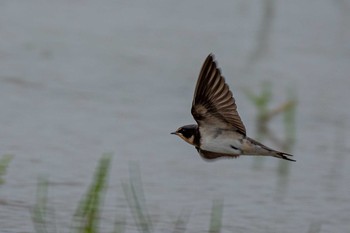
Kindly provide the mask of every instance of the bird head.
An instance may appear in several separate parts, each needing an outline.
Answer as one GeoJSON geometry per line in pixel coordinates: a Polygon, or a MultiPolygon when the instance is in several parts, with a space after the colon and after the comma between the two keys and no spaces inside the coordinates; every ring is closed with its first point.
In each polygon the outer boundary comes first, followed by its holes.
{"type": "Polygon", "coordinates": [[[188,143],[192,145],[195,145],[195,135],[197,131],[197,125],[186,125],[179,128],[174,132],[170,133],[178,136],[188,143]]]}

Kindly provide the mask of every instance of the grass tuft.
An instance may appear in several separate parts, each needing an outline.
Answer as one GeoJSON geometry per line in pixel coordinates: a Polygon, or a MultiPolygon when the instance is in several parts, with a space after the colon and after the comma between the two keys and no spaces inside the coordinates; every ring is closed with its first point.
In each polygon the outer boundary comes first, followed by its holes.
{"type": "Polygon", "coordinates": [[[257,111],[256,118],[256,129],[257,127],[256,136],[257,140],[261,141],[266,138],[272,141],[278,147],[282,150],[286,151],[290,151],[295,142],[295,125],[296,103],[297,103],[295,94],[290,88],[288,91],[288,99],[283,103],[276,107],[272,109],[269,108],[269,105],[272,99],[272,84],[269,82],[262,82],[262,90],[259,95],[255,94],[248,90],[245,91],[248,98],[252,103],[255,107],[257,111]],[[271,131],[268,124],[272,121],[272,119],[281,114],[285,117],[283,122],[285,130],[285,136],[283,140],[282,140],[275,136],[274,132],[271,131]]]}

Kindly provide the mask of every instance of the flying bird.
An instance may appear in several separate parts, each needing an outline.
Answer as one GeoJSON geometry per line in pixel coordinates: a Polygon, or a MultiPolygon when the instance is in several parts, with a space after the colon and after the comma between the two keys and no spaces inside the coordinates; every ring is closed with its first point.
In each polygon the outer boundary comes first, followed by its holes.
{"type": "Polygon", "coordinates": [[[209,54],[202,67],[196,85],[192,105],[191,112],[197,124],[186,125],[179,128],[174,132],[170,133],[178,136],[188,143],[194,146],[198,152],[204,159],[211,160],[219,158],[235,158],[241,155],[249,155],[270,156],[291,161],[296,161],[290,158],[293,155],[275,150],[266,146],[259,142],[247,136],[245,127],[238,113],[234,97],[219,69],[213,55],[209,54]]]}

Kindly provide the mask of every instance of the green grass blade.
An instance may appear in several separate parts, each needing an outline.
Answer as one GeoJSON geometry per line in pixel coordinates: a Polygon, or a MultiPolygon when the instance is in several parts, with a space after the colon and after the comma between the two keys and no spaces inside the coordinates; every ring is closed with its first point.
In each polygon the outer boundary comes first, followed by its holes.
{"type": "Polygon", "coordinates": [[[100,160],[97,168],[93,178],[93,181],[90,186],[86,193],[80,202],[76,210],[73,221],[73,224],[78,224],[73,230],[80,233],[93,233],[98,232],[99,222],[102,207],[104,198],[106,191],[107,180],[109,172],[111,160],[111,154],[105,154],[100,160]]]}
{"type": "Polygon", "coordinates": [[[209,229],[209,233],[220,233],[221,231],[222,222],[223,204],[223,200],[214,200],[212,205],[211,214],[210,225],[209,229]]]}
{"type": "Polygon", "coordinates": [[[41,177],[38,180],[37,190],[36,195],[36,202],[32,210],[31,211],[31,215],[35,230],[38,233],[47,233],[49,232],[48,227],[47,215],[48,209],[47,205],[48,199],[48,182],[45,178],[41,177]]]}
{"type": "Polygon", "coordinates": [[[295,139],[296,131],[295,133],[296,125],[295,121],[296,111],[296,104],[297,102],[295,92],[294,92],[291,90],[288,91],[289,95],[289,102],[291,102],[292,103],[289,108],[286,109],[284,113],[284,117],[285,133],[286,141],[289,148],[285,148],[288,150],[291,150],[291,148],[295,143],[295,139]]]}
{"type": "Polygon", "coordinates": [[[5,182],[3,178],[3,177],[6,173],[7,168],[9,164],[12,160],[13,159],[13,155],[6,154],[1,158],[0,159],[0,185],[1,185],[5,182]]]}
{"type": "Polygon", "coordinates": [[[135,221],[140,231],[145,233],[149,233],[153,231],[153,224],[146,208],[146,204],[144,194],[142,187],[142,183],[139,166],[135,163],[131,163],[129,169],[130,167],[130,176],[129,183],[122,182],[122,187],[128,204],[135,221]]]}
{"type": "Polygon", "coordinates": [[[178,217],[175,223],[175,224],[174,228],[173,233],[185,233],[186,231],[187,225],[190,218],[191,211],[188,209],[184,210],[183,210],[178,217]]]}

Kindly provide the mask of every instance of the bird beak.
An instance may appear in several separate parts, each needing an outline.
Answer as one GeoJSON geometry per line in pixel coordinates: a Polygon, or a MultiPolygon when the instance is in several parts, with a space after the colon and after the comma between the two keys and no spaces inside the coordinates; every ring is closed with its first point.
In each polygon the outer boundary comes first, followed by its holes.
{"type": "Polygon", "coordinates": [[[170,134],[176,135],[178,133],[176,132],[171,132],[170,134]]]}

